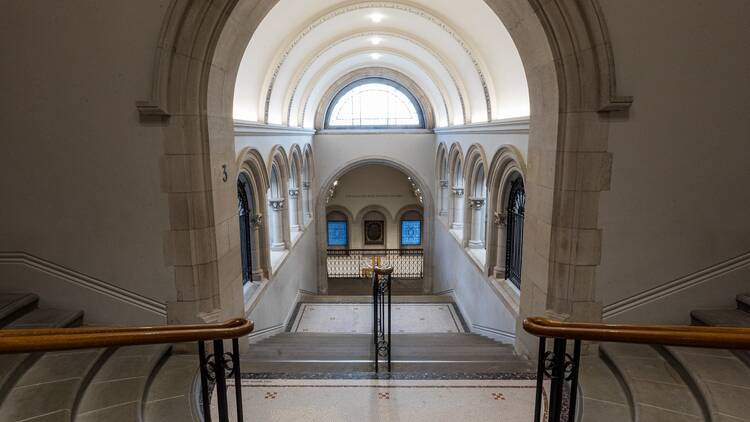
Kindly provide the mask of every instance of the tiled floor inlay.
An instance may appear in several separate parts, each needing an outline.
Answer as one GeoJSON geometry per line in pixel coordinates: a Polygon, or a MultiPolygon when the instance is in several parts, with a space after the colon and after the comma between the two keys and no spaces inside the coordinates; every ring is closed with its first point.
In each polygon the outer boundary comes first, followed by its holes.
{"type": "MultiPolygon", "coordinates": [[[[246,416],[252,414],[254,420],[285,422],[300,421],[324,421],[328,422],[349,421],[407,421],[411,422],[460,421],[529,421],[533,419],[535,388],[535,381],[531,380],[352,380],[348,379],[326,380],[291,379],[242,379],[242,401],[246,416]]],[[[229,380],[229,409],[234,409],[234,384],[229,380]]],[[[546,412],[546,392],[549,383],[545,383],[544,403],[546,412]]],[[[212,410],[216,416],[216,403],[212,404],[212,410]]]]}
{"type": "MultiPolygon", "coordinates": [[[[368,334],[372,332],[373,310],[372,304],[330,303],[302,303],[291,331],[303,333],[335,333],[368,334]]],[[[392,334],[438,333],[459,333],[464,331],[457,313],[450,304],[413,303],[409,304],[398,303],[392,305],[392,334]]]]}

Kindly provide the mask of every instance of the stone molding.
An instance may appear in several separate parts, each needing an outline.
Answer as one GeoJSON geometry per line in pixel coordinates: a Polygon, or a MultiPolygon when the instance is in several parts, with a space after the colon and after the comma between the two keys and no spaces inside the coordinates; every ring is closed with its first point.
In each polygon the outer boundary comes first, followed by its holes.
{"type": "Polygon", "coordinates": [[[163,318],[167,318],[167,306],[164,302],[126,290],[119,286],[106,282],[25,252],[0,252],[0,265],[16,264],[25,266],[42,272],[70,283],[108,297],[120,302],[126,303],[163,318]]]}

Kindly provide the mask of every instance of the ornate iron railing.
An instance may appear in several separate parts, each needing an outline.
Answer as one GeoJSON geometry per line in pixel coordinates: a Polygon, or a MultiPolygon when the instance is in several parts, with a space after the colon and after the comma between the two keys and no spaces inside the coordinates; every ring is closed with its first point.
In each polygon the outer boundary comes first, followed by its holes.
{"type": "Polygon", "coordinates": [[[327,272],[328,278],[371,278],[373,265],[379,265],[393,268],[393,277],[403,279],[422,279],[424,272],[424,249],[327,249],[327,272]]]}
{"type": "Polygon", "coordinates": [[[373,332],[374,354],[374,367],[376,374],[379,370],[379,362],[382,357],[387,360],[388,371],[391,372],[391,286],[392,274],[394,270],[392,267],[382,267],[374,266],[372,273],[373,295],[373,332]]]}

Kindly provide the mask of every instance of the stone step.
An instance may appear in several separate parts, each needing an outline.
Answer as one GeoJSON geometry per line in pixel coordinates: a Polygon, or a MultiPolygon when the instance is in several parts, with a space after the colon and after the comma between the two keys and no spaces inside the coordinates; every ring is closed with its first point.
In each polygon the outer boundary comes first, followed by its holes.
{"type": "MultiPolygon", "coordinates": [[[[451,334],[392,334],[392,341],[394,345],[411,346],[415,347],[420,346],[493,346],[512,349],[512,346],[497,342],[489,338],[469,333],[453,333],[451,334]]],[[[305,333],[282,333],[255,343],[251,347],[267,345],[290,345],[299,344],[310,345],[325,344],[332,345],[369,344],[372,340],[372,334],[327,334],[305,333]]]]}
{"type": "Polygon", "coordinates": [[[739,310],[750,313],[750,293],[745,293],[747,294],[743,294],[737,295],[736,300],[738,307],[739,310]]]}
{"type": "Polygon", "coordinates": [[[750,415],[747,411],[746,403],[750,396],[750,369],[732,353],[726,350],[679,347],[665,347],[666,351],[680,364],[690,378],[694,387],[699,393],[707,412],[716,421],[728,419],[740,421],[750,421],[750,415]]]}
{"type": "Polygon", "coordinates": [[[581,404],[580,411],[581,422],[599,422],[603,421],[616,422],[632,422],[631,406],[626,391],[607,363],[598,355],[582,356],[579,380],[581,394],[579,399],[581,404]]]}
{"type": "Polygon", "coordinates": [[[708,419],[702,407],[700,402],[682,376],[659,351],[647,345],[606,343],[600,346],[600,350],[604,358],[609,360],[618,377],[624,381],[632,401],[634,422],[666,422],[671,421],[694,422],[702,422],[708,419]]]}
{"type": "MultiPolygon", "coordinates": [[[[396,360],[392,362],[392,372],[403,373],[448,374],[519,373],[532,375],[535,371],[535,365],[530,362],[517,359],[504,361],[498,360],[481,362],[477,361],[469,362],[445,361],[429,362],[409,361],[405,362],[396,360]]],[[[352,361],[267,361],[247,360],[243,358],[241,362],[242,373],[306,374],[312,373],[319,374],[341,374],[364,373],[373,374],[373,360],[352,361]]],[[[381,360],[380,364],[381,371],[384,371],[387,365],[385,361],[381,360]]]]}
{"type": "Polygon", "coordinates": [[[127,346],[116,349],[101,366],[86,387],[76,411],[75,420],[81,422],[104,421],[109,422],[129,422],[141,420],[141,413],[146,392],[155,370],[170,350],[172,346],[160,345],[151,345],[147,346],[127,346]]]}
{"type": "Polygon", "coordinates": [[[720,309],[716,310],[695,310],[691,312],[691,319],[695,325],[701,325],[723,327],[750,327],[750,313],[735,309],[720,309]]]}
{"type": "MultiPolygon", "coordinates": [[[[84,313],[80,311],[65,311],[50,309],[33,308],[20,315],[14,311],[15,318],[5,325],[4,329],[51,328],[59,328],[80,326],[84,313]]],[[[44,353],[23,353],[6,355],[0,360],[0,404],[5,403],[5,399],[12,391],[17,381],[21,379],[28,370],[42,357],[44,353]]],[[[25,299],[19,300],[30,300],[27,295],[25,299]]],[[[34,295],[34,304],[36,299],[34,295]]]]}
{"type": "Polygon", "coordinates": [[[38,296],[33,294],[18,294],[2,293],[0,296],[0,328],[4,327],[9,323],[23,314],[28,312],[37,307],[38,300],[38,296]]]}
{"type": "Polygon", "coordinates": [[[198,422],[200,417],[193,411],[197,408],[193,395],[194,388],[198,391],[197,379],[199,367],[198,367],[198,355],[170,355],[155,373],[152,381],[149,386],[144,405],[143,422],[163,422],[167,421],[198,422]]]}
{"type": "Polygon", "coordinates": [[[64,310],[36,308],[18,317],[6,325],[4,329],[26,329],[49,328],[76,327],[82,324],[84,314],[83,311],[68,311],[64,310]]]}
{"type": "Polygon", "coordinates": [[[92,349],[76,351],[54,352],[43,353],[17,381],[0,406],[0,420],[7,421],[35,420],[48,415],[52,415],[69,420],[81,388],[87,381],[105,357],[105,349],[92,349]]]}

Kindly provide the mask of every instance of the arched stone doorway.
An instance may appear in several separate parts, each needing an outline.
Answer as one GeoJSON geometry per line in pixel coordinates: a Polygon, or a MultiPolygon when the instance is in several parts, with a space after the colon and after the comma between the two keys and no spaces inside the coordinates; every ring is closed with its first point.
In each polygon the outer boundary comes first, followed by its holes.
{"type": "MultiPolygon", "coordinates": [[[[343,164],[334,170],[328,178],[321,181],[320,190],[317,197],[316,222],[318,241],[318,271],[319,293],[324,294],[328,292],[328,280],[326,270],[327,249],[326,234],[326,210],[327,204],[326,199],[331,185],[348,173],[356,169],[371,165],[381,165],[395,169],[414,180],[422,189],[424,196],[424,203],[422,217],[424,222],[422,236],[424,255],[424,270],[422,292],[427,293],[432,293],[432,249],[433,239],[434,207],[433,196],[427,182],[419,175],[417,171],[403,163],[384,157],[368,157],[343,164]]],[[[355,221],[375,208],[369,207],[362,210],[357,216],[350,219],[355,221]]],[[[392,216],[386,211],[382,213],[390,216],[387,219],[389,224],[395,221],[394,216],[400,216],[399,211],[392,216]]]]}
{"type": "MultiPolygon", "coordinates": [[[[566,0],[486,0],[509,31],[522,58],[530,91],[531,117],[527,181],[528,207],[525,218],[524,275],[520,318],[546,313],[575,320],[596,320],[601,318],[601,304],[595,300],[596,268],[600,260],[602,232],[598,228],[598,192],[609,190],[611,156],[607,149],[608,114],[602,112],[627,109],[633,99],[617,95],[613,60],[606,25],[596,0],[573,2],[566,0]],[[567,288],[576,282],[588,287],[579,290],[567,288]]],[[[232,93],[239,63],[255,27],[278,0],[218,0],[210,2],[172,2],[162,31],[151,98],[137,105],[142,116],[171,116],[165,132],[163,185],[170,200],[186,194],[178,181],[183,173],[171,169],[188,167],[195,177],[195,188],[188,195],[209,211],[201,222],[171,219],[166,249],[178,268],[203,269],[205,288],[177,292],[181,300],[168,304],[169,322],[213,321],[242,314],[243,306],[231,286],[241,275],[235,258],[217,248],[217,234],[236,221],[236,191],[225,184],[237,176],[229,164],[234,161],[234,143],[232,127],[232,93]],[[208,298],[197,294],[197,290],[213,292],[208,298]]],[[[533,354],[533,341],[519,330],[518,350],[533,354]]],[[[175,271],[177,288],[184,284],[191,271],[175,271]]]]}

